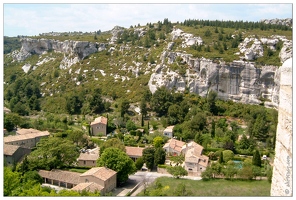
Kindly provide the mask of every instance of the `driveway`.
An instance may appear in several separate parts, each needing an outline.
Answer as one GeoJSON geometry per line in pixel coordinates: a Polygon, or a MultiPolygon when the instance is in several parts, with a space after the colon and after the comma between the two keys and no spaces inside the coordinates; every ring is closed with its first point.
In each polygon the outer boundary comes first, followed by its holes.
{"type": "MultiPolygon", "coordinates": [[[[139,187],[131,194],[131,196],[135,196],[139,193],[144,189],[144,184],[143,184],[144,182],[146,186],[152,183],[153,183],[156,178],[164,176],[169,177],[173,177],[173,176],[169,174],[165,174],[154,172],[143,171],[139,171],[134,174],[129,176],[129,178],[127,182],[122,186],[121,191],[122,192],[117,193],[117,196],[124,196],[134,187],[139,183],[141,183],[139,187]]],[[[194,180],[201,180],[201,177],[185,176],[181,178],[184,178],[194,180]]],[[[121,188],[117,188],[117,190],[119,189],[121,188]]]]}

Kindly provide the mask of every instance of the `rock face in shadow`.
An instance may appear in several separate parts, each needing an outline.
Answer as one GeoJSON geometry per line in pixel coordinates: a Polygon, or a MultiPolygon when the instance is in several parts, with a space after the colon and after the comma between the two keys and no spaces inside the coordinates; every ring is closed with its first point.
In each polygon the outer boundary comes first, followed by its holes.
{"type": "Polygon", "coordinates": [[[156,66],[154,73],[151,76],[148,84],[151,92],[154,93],[158,87],[163,86],[181,92],[187,90],[198,94],[201,96],[206,96],[209,90],[213,90],[217,92],[220,99],[228,100],[229,99],[240,102],[254,104],[259,104],[263,98],[267,100],[264,105],[276,108],[279,102],[278,100],[279,82],[278,68],[274,66],[263,66],[260,68],[255,67],[254,63],[241,61],[235,61],[228,64],[213,61],[208,59],[200,58],[191,58],[190,54],[174,53],[170,52],[170,56],[175,57],[181,57],[182,59],[187,65],[179,65],[187,71],[185,74],[181,75],[175,71],[171,71],[164,63],[156,66]]]}

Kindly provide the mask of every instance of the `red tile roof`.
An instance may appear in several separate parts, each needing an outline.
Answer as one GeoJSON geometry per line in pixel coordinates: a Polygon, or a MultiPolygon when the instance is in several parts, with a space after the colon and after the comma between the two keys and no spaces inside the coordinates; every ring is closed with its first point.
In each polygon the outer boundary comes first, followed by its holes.
{"type": "Polygon", "coordinates": [[[86,182],[84,183],[80,183],[71,189],[71,190],[80,191],[85,190],[91,192],[100,191],[104,189],[104,187],[101,187],[103,186],[96,184],[98,183],[90,182],[86,182]]]}
{"type": "Polygon", "coordinates": [[[34,133],[30,133],[22,135],[8,136],[3,138],[4,143],[19,141],[31,139],[33,139],[37,137],[45,136],[49,136],[51,134],[47,131],[43,131],[45,132],[34,133]]]}
{"type": "Polygon", "coordinates": [[[176,150],[174,151],[181,152],[182,150],[182,148],[185,144],[185,142],[180,141],[173,138],[171,139],[169,139],[167,143],[162,147],[164,148],[166,148],[171,147],[169,148],[176,150]]]}
{"type": "Polygon", "coordinates": [[[44,170],[39,170],[39,172],[38,172],[41,177],[51,179],[60,181],[73,184],[79,184],[80,182],[80,177],[81,173],[66,171],[54,169],[50,171],[44,170]]]}
{"type": "Polygon", "coordinates": [[[133,157],[141,157],[142,155],[142,151],[143,153],[144,148],[138,147],[134,147],[126,146],[125,149],[126,147],[126,152],[128,156],[133,157]]]}
{"type": "Polygon", "coordinates": [[[107,121],[108,119],[102,116],[101,116],[97,118],[92,122],[91,121],[91,125],[101,123],[107,125],[107,121]]]}

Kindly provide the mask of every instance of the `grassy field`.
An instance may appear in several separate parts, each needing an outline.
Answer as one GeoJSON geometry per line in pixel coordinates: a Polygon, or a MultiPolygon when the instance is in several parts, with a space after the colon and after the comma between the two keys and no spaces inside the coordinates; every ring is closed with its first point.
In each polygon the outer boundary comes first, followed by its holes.
{"type": "MultiPolygon", "coordinates": [[[[200,180],[200,181],[184,179],[178,179],[166,177],[161,177],[157,179],[164,189],[162,195],[165,196],[175,196],[174,193],[181,186],[179,185],[184,184],[187,191],[189,191],[191,195],[188,196],[250,196],[270,196],[270,192],[271,184],[267,180],[247,181],[235,180],[233,181],[221,179],[217,179],[208,181],[204,181],[200,180]]],[[[147,188],[150,192],[155,186],[153,183],[152,185],[147,188]]],[[[136,196],[144,196],[143,191],[136,196]]]]}

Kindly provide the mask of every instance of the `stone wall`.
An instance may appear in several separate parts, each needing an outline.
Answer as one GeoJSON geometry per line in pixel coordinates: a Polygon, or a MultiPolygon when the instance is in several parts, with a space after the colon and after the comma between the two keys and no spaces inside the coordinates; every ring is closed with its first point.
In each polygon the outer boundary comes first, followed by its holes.
{"type": "Polygon", "coordinates": [[[280,83],[278,115],[278,120],[276,140],[275,153],[272,181],[271,190],[271,196],[292,196],[292,148],[292,58],[286,60],[280,70],[281,74],[280,83]]]}

